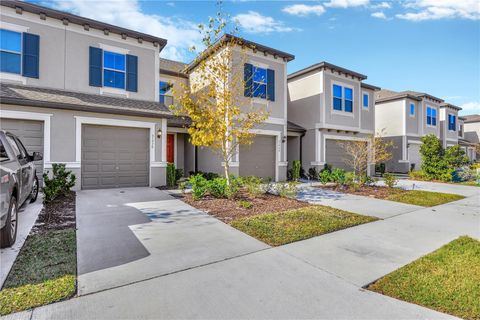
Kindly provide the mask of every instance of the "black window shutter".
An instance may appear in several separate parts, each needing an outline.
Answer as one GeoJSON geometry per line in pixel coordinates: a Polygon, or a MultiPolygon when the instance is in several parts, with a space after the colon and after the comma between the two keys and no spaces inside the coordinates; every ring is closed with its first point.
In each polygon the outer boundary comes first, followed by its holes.
{"type": "Polygon", "coordinates": [[[252,97],[253,95],[253,65],[251,64],[245,63],[244,66],[244,80],[245,84],[244,95],[246,97],[252,97]]]}
{"type": "Polygon", "coordinates": [[[39,36],[34,34],[27,33],[23,33],[23,62],[22,75],[26,77],[39,78],[39,36]]]}
{"type": "Polygon", "coordinates": [[[275,101],[275,74],[274,70],[268,69],[267,70],[267,99],[271,101],[275,101]]]}
{"type": "Polygon", "coordinates": [[[102,59],[103,61],[102,56],[103,50],[99,48],[91,47],[89,47],[89,85],[92,86],[98,87],[102,87],[102,64],[103,66],[102,59]]]}
{"type": "Polygon", "coordinates": [[[138,60],[137,56],[130,55],[126,55],[126,78],[126,90],[128,91],[137,92],[138,72],[138,60]]]}

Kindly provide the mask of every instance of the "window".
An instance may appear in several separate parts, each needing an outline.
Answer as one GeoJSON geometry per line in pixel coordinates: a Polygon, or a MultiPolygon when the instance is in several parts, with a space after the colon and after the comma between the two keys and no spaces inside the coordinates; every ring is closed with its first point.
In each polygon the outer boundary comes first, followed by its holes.
{"type": "Polygon", "coordinates": [[[363,93],[363,107],[366,109],[368,109],[369,105],[369,94],[367,93],[363,93]]]}
{"type": "Polygon", "coordinates": [[[262,68],[254,66],[253,67],[253,97],[257,97],[259,98],[266,99],[267,93],[267,69],[262,68]]]}
{"type": "Polygon", "coordinates": [[[409,112],[410,116],[413,116],[411,117],[415,116],[415,105],[414,103],[410,103],[410,110],[409,112]]]}
{"type": "Polygon", "coordinates": [[[17,158],[21,155],[21,153],[15,141],[12,136],[8,135],[6,135],[6,139],[8,142],[8,143],[12,149],[14,154],[17,158]]]}
{"type": "Polygon", "coordinates": [[[456,116],[452,114],[448,114],[448,130],[451,131],[455,131],[456,129],[456,116]]]}
{"type": "Polygon", "coordinates": [[[164,105],[169,105],[173,104],[173,97],[171,94],[170,90],[172,89],[173,85],[167,82],[161,81],[160,80],[159,87],[159,100],[160,102],[166,104],[164,105]]]}
{"type": "Polygon", "coordinates": [[[6,161],[10,159],[9,158],[5,148],[1,140],[0,142],[0,162],[6,161]]]}
{"type": "Polygon", "coordinates": [[[22,49],[21,41],[22,39],[22,34],[18,32],[15,32],[3,29],[0,29],[0,71],[5,72],[19,74],[21,73],[22,49]]]}
{"type": "Polygon", "coordinates": [[[104,82],[104,86],[116,88],[121,89],[125,89],[125,69],[126,64],[125,59],[125,55],[111,52],[107,51],[104,51],[103,62],[104,82]]]}
{"type": "Polygon", "coordinates": [[[427,125],[432,126],[436,126],[437,120],[437,111],[436,109],[429,106],[427,106],[427,125]]]}
{"type": "Polygon", "coordinates": [[[333,87],[332,93],[333,97],[333,109],[338,111],[342,111],[342,107],[345,110],[343,111],[352,113],[353,111],[353,89],[334,84],[333,87]]]}

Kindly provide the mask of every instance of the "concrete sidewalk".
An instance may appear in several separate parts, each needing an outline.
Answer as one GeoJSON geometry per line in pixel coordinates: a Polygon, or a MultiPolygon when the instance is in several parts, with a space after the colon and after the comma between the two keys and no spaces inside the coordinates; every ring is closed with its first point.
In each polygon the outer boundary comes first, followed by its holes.
{"type": "Polygon", "coordinates": [[[324,205],[343,210],[365,215],[377,217],[383,219],[392,217],[397,215],[422,209],[423,207],[396,202],[379,199],[376,199],[372,197],[359,196],[345,193],[336,192],[331,190],[313,187],[304,187],[298,190],[297,199],[301,201],[305,201],[312,204],[317,204],[324,205]]]}

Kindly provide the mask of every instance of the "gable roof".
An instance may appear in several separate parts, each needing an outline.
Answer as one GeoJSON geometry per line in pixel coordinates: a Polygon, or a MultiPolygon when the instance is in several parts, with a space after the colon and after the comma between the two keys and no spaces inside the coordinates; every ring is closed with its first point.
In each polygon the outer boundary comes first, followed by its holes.
{"type": "Polygon", "coordinates": [[[184,78],[188,78],[188,77],[184,72],[188,64],[181,62],[163,58],[160,58],[160,74],[164,74],[181,77],[184,78]]]}
{"type": "Polygon", "coordinates": [[[398,92],[386,89],[382,89],[376,93],[376,103],[386,102],[391,101],[408,98],[413,100],[420,101],[425,97],[435,101],[443,104],[444,100],[425,93],[413,91],[410,90],[398,92]]]}
{"type": "Polygon", "coordinates": [[[288,75],[288,80],[289,80],[307,73],[315,70],[319,70],[330,69],[333,71],[339,72],[340,73],[344,73],[351,76],[359,78],[361,80],[367,79],[367,76],[345,68],[323,61],[322,62],[314,64],[310,66],[300,70],[288,75]]]}
{"type": "Polygon", "coordinates": [[[62,20],[66,19],[70,23],[72,23],[85,26],[86,25],[91,28],[102,30],[108,30],[109,32],[121,35],[124,34],[129,37],[140,39],[160,45],[160,52],[165,46],[168,40],[147,34],[116,26],[106,23],[83,17],[69,13],[34,4],[27,2],[16,0],[2,0],[0,3],[1,6],[9,7],[14,9],[19,8],[24,11],[36,14],[42,14],[48,17],[62,20]]]}
{"type": "Polygon", "coordinates": [[[292,60],[296,57],[291,54],[275,49],[241,38],[230,34],[225,34],[213,44],[210,49],[204,51],[193,61],[189,64],[186,71],[190,71],[196,67],[201,61],[210,56],[216,50],[222,47],[224,43],[232,40],[236,40],[243,45],[255,51],[263,52],[265,56],[269,54],[275,57],[279,57],[283,59],[288,62],[292,60]]]}
{"type": "Polygon", "coordinates": [[[365,83],[362,82],[361,85],[361,87],[369,89],[376,91],[382,90],[381,89],[381,88],[376,86],[365,83]]]}
{"type": "Polygon", "coordinates": [[[470,115],[467,115],[463,116],[464,119],[464,123],[469,123],[480,122],[480,114],[474,114],[470,115]]]}
{"type": "Polygon", "coordinates": [[[82,93],[56,89],[42,88],[16,84],[0,83],[0,102],[3,104],[9,104],[38,107],[96,112],[114,114],[145,116],[157,118],[166,118],[174,116],[167,106],[162,103],[150,101],[130,99],[103,95],[82,93]]]}

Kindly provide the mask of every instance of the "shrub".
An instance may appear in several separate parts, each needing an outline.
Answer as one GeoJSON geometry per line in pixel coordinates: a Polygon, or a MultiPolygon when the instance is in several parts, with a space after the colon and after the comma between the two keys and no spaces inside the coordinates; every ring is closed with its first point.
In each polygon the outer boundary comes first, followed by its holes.
{"type": "Polygon", "coordinates": [[[345,182],[345,174],[346,174],[345,170],[344,170],[340,168],[334,168],[331,173],[331,181],[336,183],[340,185],[343,185],[345,182]]]}
{"type": "Polygon", "coordinates": [[[363,174],[356,178],[359,178],[357,179],[360,186],[366,185],[370,185],[374,184],[375,180],[373,178],[366,174],[363,174]]]}
{"type": "Polygon", "coordinates": [[[184,176],[184,170],[182,169],[177,169],[176,168],[175,173],[176,182],[184,176]]]}
{"type": "Polygon", "coordinates": [[[242,181],[243,185],[249,194],[255,197],[263,193],[263,191],[261,187],[261,183],[262,183],[261,179],[255,176],[246,176],[248,177],[243,177],[242,181]]]}
{"type": "Polygon", "coordinates": [[[301,164],[299,160],[294,160],[292,163],[292,180],[294,181],[298,181],[300,178],[300,174],[301,164]]]}
{"type": "Polygon", "coordinates": [[[469,164],[469,159],[459,145],[455,145],[450,147],[449,147],[445,150],[444,159],[446,163],[447,166],[451,169],[455,169],[469,164]]]}
{"type": "Polygon", "coordinates": [[[278,183],[276,186],[276,190],[279,196],[284,197],[292,197],[296,195],[297,193],[297,183],[293,182],[288,182],[286,183],[278,183]]]}
{"type": "Polygon", "coordinates": [[[319,175],[319,179],[322,184],[326,184],[326,183],[334,181],[333,180],[332,173],[328,170],[322,170],[319,175]]]}
{"type": "Polygon", "coordinates": [[[319,176],[317,169],[315,167],[311,167],[310,169],[309,167],[308,174],[308,179],[311,180],[318,180],[318,176],[319,176]]]}
{"type": "Polygon", "coordinates": [[[245,200],[239,200],[238,203],[239,206],[245,209],[249,209],[253,207],[253,206],[252,202],[245,200]]]}
{"type": "Polygon", "coordinates": [[[226,198],[228,195],[228,191],[227,180],[224,178],[219,177],[214,179],[207,182],[207,188],[210,195],[216,198],[226,198]]]}
{"type": "Polygon", "coordinates": [[[435,135],[431,134],[426,136],[422,137],[422,144],[420,148],[420,151],[422,159],[422,163],[421,168],[427,177],[431,179],[438,179],[440,175],[447,171],[448,168],[446,163],[444,160],[444,152],[441,142],[435,135]]]}
{"type": "Polygon", "coordinates": [[[345,175],[345,180],[344,185],[351,189],[355,191],[359,189],[360,186],[357,180],[356,175],[352,172],[346,172],[345,175]]]}
{"type": "Polygon", "coordinates": [[[324,166],[325,167],[321,170],[326,170],[331,172],[333,167],[331,167],[333,166],[327,163],[325,163],[324,166]]]}
{"type": "Polygon", "coordinates": [[[44,186],[42,189],[44,196],[43,202],[46,204],[52,201],[56,198],[61,195],[65,195],[75,185],[76,177],[71,171],[66,171],[66,164],[54,163],[52,166],[52,178],[49,179],[48,172],[43,174],[44,186]]]}
{"type": "Polygon", "coordinates": [[[167,186],[172,187],[174,187],[176,184],[176,169],[174,164],[172,163],[168,163],[167,166],[167,186]]]}
{"type": "Polygon", "coordinates": [[[420,170],[416,171],[411,171],[409,172],[409,176],[411,179],[418,180],[430,180],[427,175],[426,175],[424,171],[420,170]]]}
{"type": "Polygon", "coordinates": [[[202,174],[197,174],[192,176],[188,179],[188,183],[192,186],[192,196],[193,200],[198,200],[204,197],[208,190],[208,180],[204,178],[202,174]]]}
{"type": "Polygon", "coordinates": [[[392,188],[398,183],[398,178],[396,177],[391,173],[386,173],[383,175],[385,184],[389,187],[392,188]]]}

